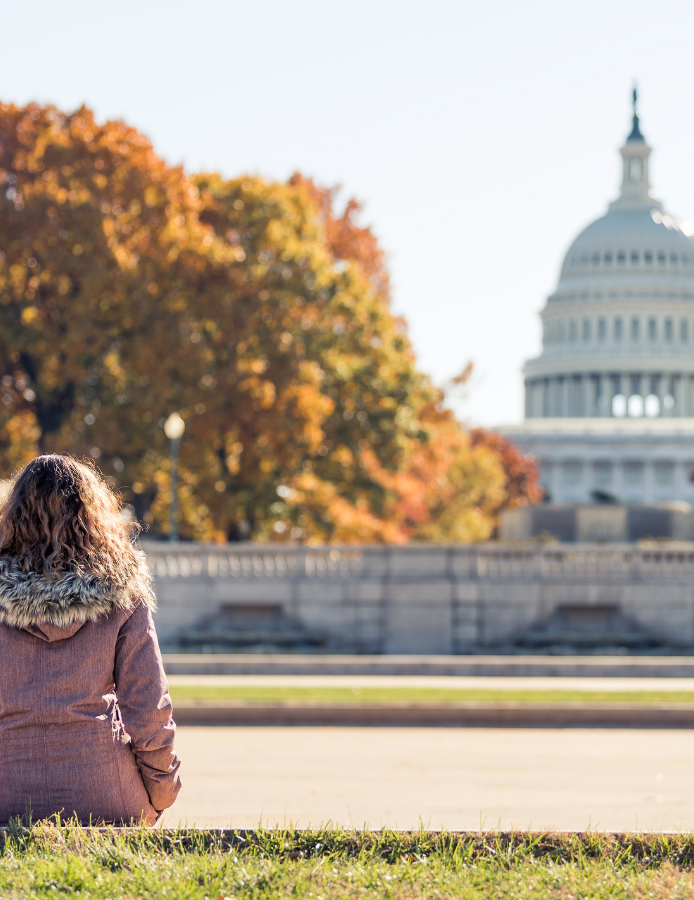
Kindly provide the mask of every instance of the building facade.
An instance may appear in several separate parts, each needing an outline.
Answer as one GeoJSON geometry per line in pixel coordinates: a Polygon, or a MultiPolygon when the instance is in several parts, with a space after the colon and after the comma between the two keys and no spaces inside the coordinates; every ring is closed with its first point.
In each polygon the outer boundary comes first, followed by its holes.
{"type": "Polygon", "coordinates": [[[694,502],[694,242],[692,229],[668,214],[651,189],[649,174],[650,149],[642,134],[634,96],[633,127],[622,150],[622,181],[620,194],[604,215],[582,231],[568,250],[562,265],[558,285],[542,310],[543,338],[542,354],[525,364],[525,423],[501,430],[539,462],[542,480],[552,503],[579,503],[608,498],[633,504],[676,500],[694,502]]]}

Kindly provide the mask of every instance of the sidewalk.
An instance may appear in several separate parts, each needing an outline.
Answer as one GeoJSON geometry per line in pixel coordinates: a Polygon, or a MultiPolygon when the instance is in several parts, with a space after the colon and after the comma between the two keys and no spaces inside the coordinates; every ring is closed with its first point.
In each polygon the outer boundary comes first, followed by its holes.
{"type": "Polygon", "coordinates": [[[522,828],[570,830],[594,829],[615,831],[692,829],[694,825],[694,731],[573,729],[339,728],[207,728],[181,727],[177,741],[182,764],[183,789],[176,805],[164,815],[164,826],[183,824],[214,827],[256,827],[261,819],[264,824],[292,823],[300,827],[330,822],[334,825],[415,828],[420,825],[457,829],[522,828]]]}

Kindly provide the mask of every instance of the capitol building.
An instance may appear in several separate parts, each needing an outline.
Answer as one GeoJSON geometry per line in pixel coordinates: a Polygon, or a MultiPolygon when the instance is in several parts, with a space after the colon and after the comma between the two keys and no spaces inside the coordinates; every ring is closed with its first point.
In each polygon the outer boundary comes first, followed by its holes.
{"type": "Polygon", "coordinates": [[[583,230],[569,248],[562,265],[558,284],[542,311],[543,337],[542,353],[525,364],[525,421],[520,425],[500,429],[509,439],[537,460],[548,500],[553,504],[605,502],[648,504],[671,501],[694,502],[694,247],[693,230],[669,214],[652,192],[649,176],[651,150],[642,133],[634,96],[633,127],[622,149],[622,181],[619,197],[610,204],[606,213],[583,230]]]}

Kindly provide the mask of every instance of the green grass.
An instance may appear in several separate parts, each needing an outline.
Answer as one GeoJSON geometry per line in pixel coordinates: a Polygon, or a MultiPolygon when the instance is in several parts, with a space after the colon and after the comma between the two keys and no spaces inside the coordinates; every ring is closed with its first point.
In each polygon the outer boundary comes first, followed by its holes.
{"type": "Polygon", "coordinates": [[[43,822],[28,828],[15,827],[0,838],[0,896],[5,900],[20,898],[93,898],[97,900],[128,900],[156,898],[180,900],[307,898],[327,900],[342,898],[391,898],[407,900],[426,898],[513,898],[573,900],[580,898],[694,898],[694,836],[500,833],[360,832],[337,829],[236,832],[179,831],[162,833],[138,828],[100,831],[43,822]]]}
{"type": "Polygon", "coordinates": [[[471,689],[467,690],[397,687],[369,687],[359,688],[318,686],[312,687],[276,686],[186,686],[172,686],[171,695],[174,701],[233,702],[245,701],[250,702],[357,703],[442,703],[468,701],[544,702],[577,703],[627,703],[631,704],[694,703],[694,692],[676,691],[612,691],[598,692],[574,690],[493,690],[471,689]]]}

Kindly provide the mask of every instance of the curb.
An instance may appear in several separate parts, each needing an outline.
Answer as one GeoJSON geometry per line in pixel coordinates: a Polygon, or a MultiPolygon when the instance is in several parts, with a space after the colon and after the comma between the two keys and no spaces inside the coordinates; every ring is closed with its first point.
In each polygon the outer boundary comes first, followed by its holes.
{"type": "Polygon", "coordinates": [[[174,708],[174,717],[177,725],[276,726],[464,727],[582,728],[694,728],[694,707],[683,704],[648,706],[604,704],[586,704],[564,705],[508,702],[490,703],[479,702],[435,704],[384,704],[214,703],[177,702],[174,708]]]}
{"type": "Polygon", "coordinates": [[[536,676],[585,677],[694,677],[694,656],[528,656],[480,655],[460,656],[386,655],[374,656],[362,655],[220,654],[166,654],[162,655],[166,672],[170,675],[346,675],[475,676],[532,677],[536,676]]]}

